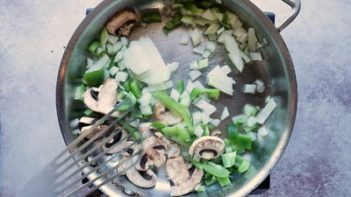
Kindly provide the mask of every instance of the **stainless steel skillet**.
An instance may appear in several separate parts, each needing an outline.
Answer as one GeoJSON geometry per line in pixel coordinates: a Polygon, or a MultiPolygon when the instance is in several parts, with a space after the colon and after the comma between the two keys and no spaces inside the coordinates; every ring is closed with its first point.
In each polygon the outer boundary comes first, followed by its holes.
{"type": "MultiPolygon", "coordinates": [[[[258,8],[249,1],[245,0],[223,0],[224,5],[229,9],[235,12],[245,24],[256,28],[259,39],[265,38],[269,43],[261,51],[265,60],[261,63],[253,63],[247,66],[242,74],[233,76],[237,83],[234,98],[223,96],[216,105],[220,107],[224,105],[229,106],[231,114],[239,114],[244,103],[248,103],[263,106],[264,98],[268,95],[273,96],[279,105],[274,113],[266,124],[272,133],[265,139],[264,143],[256,143],[252,156],[252,168],[242,176],[236,177],[233,185],[223,190],[218,186],[214,185],[207,189],[207,196],[219,196],[227,194],[234,196],[245,196],[258,186],[270,172],[282,155],[290,137],[294,123],[297,105],[297,85],[292,61],[288,50],[279,32],[292,22],[299,12],[300,4],[299,0],[294,1],[282,0],[293,8],[293,14],[277,29],[258,8]],[[243,84],[251,83],[258,78],[263,79],[268,85],[266,93],[254,96],[242,94],[240,89],[243,84]]],[[[65,142],[70,143],[74,138],[68,123],[77,116],[76,110],[82,104],[73,100],[73,88],[76,84],[77,77],[83,72],[82,65],[85,65],[85,59],[87,55],[86,49],[90,41],[94,39],[107,20],[118,11],[128,7],[161,7],[163,2],[155,0],[104,0],[81,24],[69,42],[62,60],[58,76],[57,89],[57,109],[60,126],[65,142]]],[[[137,29],[132,38],[142,35],[148,35],[154,40],[164,59],[168,62],[179,61],[182,66],[174,78],[188,79],[188,64],[196,58],[191,51],[191,46],[183,47],[179,45],[179,35],[185,29],[179,29],[166,36],[161,31],[162,24],[155,24],[145,29],[137,29]]],[[[111,196],[123,193],[120,189],[111,184],[104,186],[101,190],[111,196]]],[[[219,51],[216,57],[211,60],[212,64],[218,63],[223,65],[224,58],[219,51]]],[[[152,191],[140,191],[147,195],[158,195],[152,191]]]]}

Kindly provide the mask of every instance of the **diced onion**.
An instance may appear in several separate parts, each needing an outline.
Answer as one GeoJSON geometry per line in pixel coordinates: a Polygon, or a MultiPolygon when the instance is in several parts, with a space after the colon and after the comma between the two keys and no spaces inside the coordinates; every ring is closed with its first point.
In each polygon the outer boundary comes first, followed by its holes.
{"type": "Polygon", "coordinates": [[[258,123],[263,124],[268,118],[272,113],[277,106],[277,105],[273,98],[270,98],[264,108],[260,111],[256,117],[258,123]]]}
{"type": "Polygon", "coordinates": [[[121,82],[125,82],[128,78],[128,73],[126,72],[120,71],[116,73],[115,78],[117,81],[121,82]]]}
{"type": "Polygon", "coordinates": [[[153,92],[160,91],[169,89],[173,87],[173,82],[171,81],[167,81],[167,82],[160,84],[150,85],[144,89],[148,90],[146,91],[153,92]]]}
{"type": "Polygon", "coordinates": [[[181,94],[180,99],[180,103],[188,107],[189,105],[190,107],[191,102],[191,98],[189,92],[187,91],[185,91],[181,94]]]}
{"type": "Polygon", "coordinates": [[[253,61],[262,61],[263,60],[262,56],[260,52],[252,52],[251,51],[250,56],[253,61]]]}
{"type": "Polygon", "coordinates": [[[191,93],[194,88],[194,87],[193,83],[190,79],[187,84],[185,89],[186,89],[187,92],[191,93]]]}
{"type": "Polygon", "coordinates": [[[256,84],[256,91],[260,93],[263,93],[265,90],[265,85],[263,81],[259,79],[258,79],[253,83],[256,84]]]}
{"type": "Polygon", "coordinates": [[[256,85],[254,84],[245,84],[243,88],[243,93],[250,94],[255,94],[256,90],[256,85]]]}
{"type": "Polygon", "coordinates": [[[143,115],[152,115],[153,113],[152,109],[150,105],[145,105],[147,106],[140,105],[140,110],[143,115]]]}
{"type": "Polygon", "coordinates": [[[205,114],[209,115],[213,114],[216,110],[216,107],[213,105],[212,105],[206,101],[202,99],[201,99],[195,103],[193,104],[197,107],[201,109],[202,109],[205,114]]]}
{"type": "Polygon", "coordinates": [[[172,89],[170,95],[170,97],[174,99],[176,101],[178,101],[180,97],[180,93],[175,89],[172,89]]]}
{"type": "Polygon", "coordinates": [[[137,101],[141,104],[139,105],[145,105],[143,106],[150,105],[152,97],[152,96],[149,92],[145,91],[143,91],[142,93],[142,97],[137,101]]]}
{"type": "Polygon", "coordinates": [[[183,45],[187,45],[189,42],[189,35],[185,33],[181,35],[180,44],[183,45]]]}
{"type": "Polygon", "coordinates": [[[220,125],[221,121],[220,119],[211,119],[210,122],[213,126],[218,127],[220,125]]]}
{"type": "Polygon", "coordinates": [[[111,76],[115,76],[116,74],[119,70],[119,68],[115,66],[112,66],[109,70],[109,72],[111,76]]]}
{"type": "Polygon", "coordinates": [[[202,74],[200,71],[196,70],[193,70],[189,72],[189,75],[192,81],[193,81],[199,78],[202,74]]]}
{"type": "Polygon", "coordinates": [[[191,34],[191,38],[194,46],[197,46],[201,43],[202,33],[198,28],[195,28],[191,34]]]}
{"type": "Polygon", "coordinates": [[[197,137],[201,137],[202,136],[204,132],[203,128],[199,125],[195,128],[194,133],[197,137]]]}
{"type": "Polygon", "coordinates": [[[167,67],[170,73],[171,72],[172,73],[177,71],[179,67],[179,62],[173,62],[168,64],[167,63],[167,67]]]}
{"type": "Polygon", "coordinates": [[[260,141],[264,139],[269,134],[267,128],[266,130],[265,126],[262,126],[262,127],[258,129],[257,134],[258,138],[260,141]]]}
{"type": "Polygon", "coordinates": [[[223,110],[222,115],[221,113],[220,120],[224,121],[223,120],[230,116],[229,111],[227,107],[226,106],[223,110]]]}
{"type": "Polygon", "coordinates": [[[193,123],[195,125],[197,125],[202,122],[202,112],[197,111],[197,112],[192,113],[193,123]]]}

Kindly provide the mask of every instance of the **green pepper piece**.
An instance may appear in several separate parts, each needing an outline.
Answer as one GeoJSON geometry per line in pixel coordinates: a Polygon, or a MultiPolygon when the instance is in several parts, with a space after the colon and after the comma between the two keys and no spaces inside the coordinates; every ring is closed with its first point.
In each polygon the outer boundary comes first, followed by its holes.
{"type": "Polygon", "coordinates": [[[96,87],[102,84],[105,78],[105,73],[104,69],[100,69],[95,71],[89,72],[84,74],[84,79],[89,87],[90,86],[96,87]]]}
{"type": "Polygon", "coordinates": [[[227,170],[227,169],[220,165],[214,164],[216,163],[209,162],[205,164],[203,164],[203,169],[210,174],[217,177],[221,178],[225,178],[229,177],[230,173],[231,172],[227,170]]]}
{"type": "Polygon", "coordinates": [[[96,52],[97,50],[100,46],[100,42],[98,41],[94,41],[88,46],[88,50],[92,55],[96,56],[97,55],[96,52]]]}
{"type": "Polygon", "coordinates": [[[128,110],[133,107],[136,103],[136,99],[133,94],[128,94],[126,98],[120,103],[118,105],[116,109],[116,111],[123,112],[127,111],[128,110]]]}
{"type": "Polygon", "coordinates": [[[182,15],[178,13],[179,14],[175,14],[171,20],[167,21],[164,27],[163,26],[163,31],[167,34],[174,29],[180,26],[181,26],[182,23],[181,18],[182,20],[182,15]]]}
{"type": "Polygon", "coordinates": [[[211,185],[217,181],[215,176],[212,175],[208,173],[206,173],[204,179],[204,181],[207,186],[211,185]]]}
{"type": "Polygon", "coordinates": [[[159,130],[163,129],[167,127],[166,125],[158,121],[154,122],[151,124],[152,127],[159,130]]]}
{"type": "Polygon", "coordinates": [[[194,190],[197,192],[205,192],[206,190],[205,186],[201,185],[194,190]]]}
{"type": "Polygon", "coordinates": [[[192,127],[193,129],[192,121],[192,117],[188,108],[188,107],[185,106],[177,102],[167,94],[166,93],[161,91],[162,92],[158,92],[154,93],[154,97],[160,101],[162,105],[163,105],[173,113],[178,116],[181,117],[185,125],[191,134],[193,134],[192,127]]]}
{"type": "Polygon", "coordinates": [[[182,142],[184,142],[181,144],[187,144],[191,141],[191,137],[189,133],[184,127],[183,125],[179,124],[169,127],[166,127],[162,129],[162,132],[166,135],[178,139],[182,142]]]}
{"type": "Polygon", "coordinates": [[[231,181],[229,177],[222,178],[218,178],[217,176],[217,179],[218,183],[222,186],[220,187],[224,187],[231,184],[231,181]]]}
{"type": "Polygon", "coordinates": [[[123,85],[122,85],[126,92],[127,90],[129,93],[130,89],[130,85],[131,81],[128,80],[124,82],[123,85]]]}
{"type": "Polygon", "coordinates": [[[130,87],[130,91],[133,93],[135,97],[139,99],[140,97],[141,99],[142,95],[140,88],[139,82],[137,80],[133,80],[132,82],[131,80],[130,87]]]}
{"type": "Polygon", "coordinates": [[[130,125],[126,122],[125,121],[121,121],[120,123],[123,129],[125,129],[132,137],[135,141],[140,141],[142,138],[141,134],[139,133],[138,129],[130,125]]]}
{"type": "Polygon", "coordinates": [[[230,153],[226,153],[221,155],[223,165],[225,168],[229,168],[233,166],[234,166],[236,159],[236,152],[232,152],[230,153]]]}
{"type": "Polygon", "coordinates": [[[154,23],[161,22],[161,15],[160,10],[156,8],[157,9],[152,9],[142,10],[141,13],[141,18],[142,22],[149,24],[150,23],[154,23]]]}
{"type": "Polygon", "coordinates": [[[227,130],[229,138],[230,141],[236,146],[237,150],[241,152],[243,150],[248,149],[246,150],[251,150],[252,142],[252,140],[250,136],[249,135],[241,134],[238,132],[238,128],[237,127],[234,123],[230,123],[228,126],[227,130]]]}
{"type": "Polygon", "coordinates": [[[190,95],[192,100],[196,99],[199,96],[203,94],[207,94],[210,98],[217,100],[219,98],[220,94],[220,90],[216,89],[212,89],[198,88],[194,88],[191,93],[191,95],[190,95]]]}
{"type": "Polygon", "coordinates": [[[237,169],[239,173],[243,173],[247,171],[250,167],[250,162],[245,159],[244,158],[240,156],[236,156],[235,166],[237,169]]]}
{"type": "Polygon", "coordinates": [[[183,93],[185,89],[185,85],[183,80],[178,80],[176,84],[176,89],[179,93],[183,93]]]}
{"type": "Polygon", "coordinates": [[[186,10],[190,11],[191,14],[196,15],[200,15],[204,13],[204,10],[199,8],[194,4],[191,2],[185,2],[183,5],[183,6],[186,10]]]}

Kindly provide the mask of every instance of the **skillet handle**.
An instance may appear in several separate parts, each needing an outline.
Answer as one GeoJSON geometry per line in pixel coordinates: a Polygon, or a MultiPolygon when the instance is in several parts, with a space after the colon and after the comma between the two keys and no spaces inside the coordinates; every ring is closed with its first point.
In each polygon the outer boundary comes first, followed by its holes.
{"type": "Polygon", "coordinates": [[[281,0],[292,8],[292,12],[290,16],[277,28],[279,32],[283,31],[285,28],[293,22],[299,13],[301,8],[301,1],[299,0],[281,0]]]}

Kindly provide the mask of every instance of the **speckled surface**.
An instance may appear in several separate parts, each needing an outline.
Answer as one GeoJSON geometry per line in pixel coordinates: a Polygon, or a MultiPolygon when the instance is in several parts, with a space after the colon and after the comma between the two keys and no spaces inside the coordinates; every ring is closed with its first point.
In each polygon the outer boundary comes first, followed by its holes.
{"type": "MultiPolygon", "coordinates": [[[[287,149],[281,160],[272,173],[271,180],[271,189],[261,196],[328,196],[335,197],[351,195],[351,123],[351,68],[349,64],[351,59],[351,0],[307,0],[302,2],[301,14],[295,22],[282,33],[294,60],[299,88],[299,101],[297,118],[293,134],[287,149]]],[[[17,187],[24,183],[64,146],[59,130],[55,108],[55,84],[59,63],[65,46],[76,27],[84,17],[86,7],[92,7],[100,1],[94,0],[65,0],[55,1],[33,0],[0,0],[0,156],[0,196],[5,197],[15,196],[17,187]]],[[[274,10],[279,16],[286,17],[288,9],[277,0],[255,1],[267,10],[274,10]]]]}

